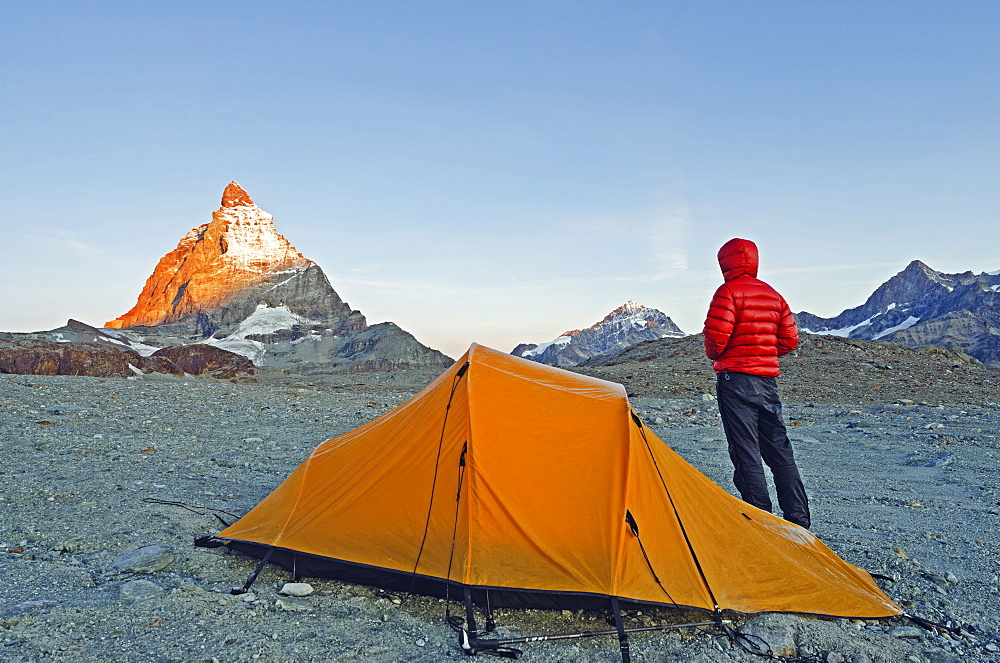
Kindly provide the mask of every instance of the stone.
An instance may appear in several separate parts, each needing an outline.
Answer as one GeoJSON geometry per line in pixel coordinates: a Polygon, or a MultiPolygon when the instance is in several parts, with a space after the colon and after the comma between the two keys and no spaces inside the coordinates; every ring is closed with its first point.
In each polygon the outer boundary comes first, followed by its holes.
{"type": "Polygon", "coordinates": [[[946,577],[936,573],[929,572],[922,574],[922,577],[939,586],[943,587],[948,585],[948,581],[946,577]]]}
{"type": "Polygon", "coordinates": [[[314,590],[312,586],[308,583],[295,582],[293,583],[284,583],[282,587],[279,591],[279,594],[295,597],[304,597],[312,594],[314,590]]]}
{"type": "Polygon", "coordinates": [[[45,408],[46,414],[61,415],[86,411],[86,408],[80,406],[70,405],[53,405],[45,408]]]}
{"type": "Polygon", "coordinates": [[[119,593],[120,600],[131,603],[153,599],[165,593],[165,589],[151,581],[144,579],[137,579],[123,584],[120,588],[119,593]]]}
{"type": "Polygon", "coordinates": [[[135,351],[95,342],[65,343],[28,338],[20,339],[0,339],[0,373],[23,375],[69,375],[99,377],[129,377],[133,374],[128,364],[141,365],[144,359],[135,351]]]}
{"type": "Polygon", "coordinates": [[[174,555],[169,549],[156,545],[143,547],[120,556],[113,564],[115,568],[124,573],[146,574],[161,571],[170,565],[174,560],[174,555]]]}
{"type": "Polygon", "coordinates": [[[57,606],[58,602],[54,600],[47,599],[43,600],[34,600],[20,603],[0,611],[0,616],[7,617],[20,615],[38,610],[42,610],[57,606]]]}
{"type": "Polygon", "coordinates": [[[893,628],[889,632],[890,636],[901,639],[918,639],[923,636],[925,632],[920,628],[912,626],[902,626],[893,628]]]}
{"type": "Polygon", "coordinates": [[[769,650],[772,656],[796,656],[797,652],[794,637],[796,621],[794,617],[787,615],[769,614],[755,618],[742,627],[740,633],[761,639],[769,650]]]}
{"type": "Polygon", "coordinates": [[[301,598],[283,596],[278,598],[275,604],[280,610],[295,612],[304,612],[311,611],[312,607],[310,603],[301,598]]]}
{"type": "Polygon", "coordinates": [[[193,344],[163,348],[154,352],[149,359],[156,359],[160,358],[168,360],[184,372],[193,375],[199,375],[209,374],[213,377],[221,379],[230,379],[239,375],[254,375],[254,366],[251,360],[244,356],[214,346],[203,344],[193,344]]]}
{"type": "Polygon", "coordinates": [[[927,663],[961,663],[962,659],[956,655],[939,648],[933,648],[922,652],[923,657],[927,663]]]}

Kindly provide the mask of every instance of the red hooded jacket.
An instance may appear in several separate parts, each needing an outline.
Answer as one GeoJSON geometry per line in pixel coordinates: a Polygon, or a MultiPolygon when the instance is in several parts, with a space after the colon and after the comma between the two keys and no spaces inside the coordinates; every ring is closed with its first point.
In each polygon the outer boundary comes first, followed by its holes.
{"type": "Polygon", "coordinates": [[[718,373],[733,371],[768,377],[777,377],[780,373],[778,358],[794,350],[798,343],[798,333],[793,316],[785,300],[768,284],[756,278],[758,267],[758,249],[752,241],[736,238],[724,244],[717,255],[726,282],[714,293],[704,326],[704,343],[707,356],[713,360],[714,370],[718,373]]]}

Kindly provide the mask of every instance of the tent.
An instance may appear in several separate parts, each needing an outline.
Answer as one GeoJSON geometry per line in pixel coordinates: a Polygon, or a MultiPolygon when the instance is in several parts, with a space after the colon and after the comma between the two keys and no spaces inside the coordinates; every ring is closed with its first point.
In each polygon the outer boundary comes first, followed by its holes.
{"type": "Polygon", "coordinates": [[[355,430],[322,443],[287,479],[246,515],[214,537],[213,541],[292,569],[295,576],[325,576],[438,596],[465,597],[468,604],[511,607],[593,608],[622,605],[660,605],[742,613],[787,612],[858,618],[882,618],[902,614],[866,572],[844,561],[807,530],[748,505],[716,485],[658,439],[633,412],[621,385],[536,363],[473,344],[463,357],[408,402],[355,430]]]}

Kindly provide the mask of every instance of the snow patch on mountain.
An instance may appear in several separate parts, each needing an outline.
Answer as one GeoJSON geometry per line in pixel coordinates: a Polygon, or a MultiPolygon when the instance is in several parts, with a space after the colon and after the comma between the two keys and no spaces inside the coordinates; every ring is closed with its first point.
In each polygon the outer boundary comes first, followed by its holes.
{"type": "Polygon", "coordinates": [[[562,346],[569,345],[572,341],[572,337],[567,335],[562,335],[551,341],[543,343],[532,349],[524,351],[520,356],[527,358],[531,358],[542,355],[549,347],[556,346],[562,346]]]}
{"type": "Polygon", "coordinates": [[[873,336],[873,340],[876,340],[898,331],[909,328],[920,321],[919,317],[909,316],[905,321],[895,326],[888,328],[873,336]]]}
{"type": "Polygon", "coordinates": [[[246,337],[254,335],[266,335],[282,330],[291,329],[295,326],[311,326],[319,323],[291,312],[287,306],[270,307],[261,303],[252,314],[237,325],[233,333],[221,339],[210,338],[203,342],[249,358],[256,365],[260,365],[266,352],[265,343],[246,337]]]}

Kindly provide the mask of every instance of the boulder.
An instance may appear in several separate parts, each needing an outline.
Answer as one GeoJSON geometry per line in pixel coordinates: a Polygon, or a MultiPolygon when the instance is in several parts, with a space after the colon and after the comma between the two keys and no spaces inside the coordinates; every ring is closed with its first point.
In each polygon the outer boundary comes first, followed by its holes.
{"type": "Polygon", "coordinates": [[[63,343],[34,339],[0,339],[0,373],[24,375],[68,375],[102,377],[128,377],[134,375],[128,364],[142,366],[144,358],[135,351],[97,343],[63,343]]]}
{"type": "Polygon", "coordinates": [[[248,358],[220,348],[204,344],[187,345],[162,348],[154,352],[148,359],[154,361],[161,361],[175,366],[182,372],[194,375],[210,374],[213,378],[228,379],[241,375],[254,375],[254,365],[248,358]]]}

